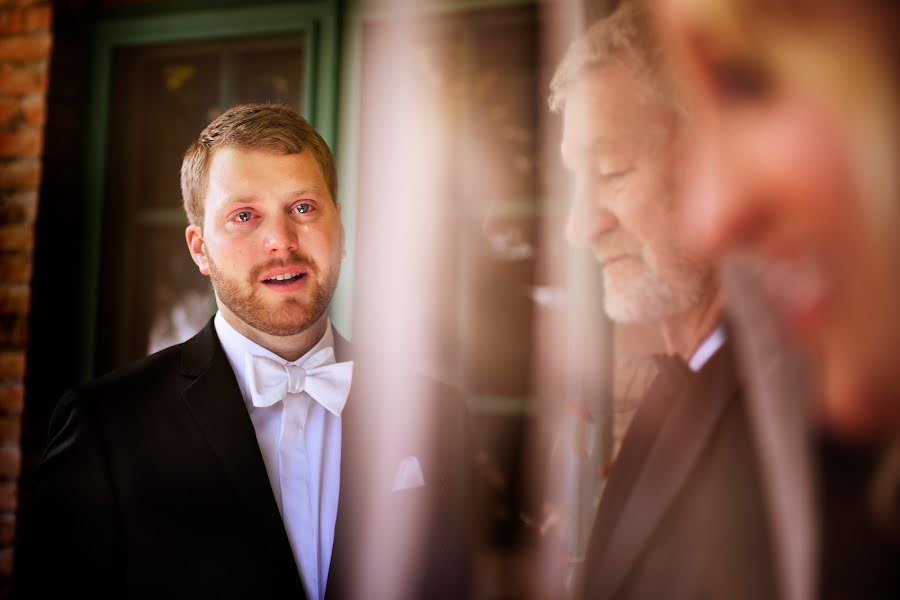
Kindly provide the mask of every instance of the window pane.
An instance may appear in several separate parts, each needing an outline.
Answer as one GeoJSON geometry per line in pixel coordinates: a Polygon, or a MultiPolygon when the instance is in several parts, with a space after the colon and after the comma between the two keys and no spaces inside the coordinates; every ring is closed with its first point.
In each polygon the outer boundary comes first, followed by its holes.
{"type": "Polygon", "coordinates": [[[186,340],[202,328],[213,312],[213,304],[210,296],[208,279],[201,275],[189,255],[185,244],[183,227],[141,227],[137,239],[136,263],[138,275],[135,279],[134,318],[133,353],[151,353],[186,340]]]}
{"type": "Polygon", "coordinates": [[[123,87],[125,105],[131,107],[119,122],[113,122],[113,135],[122,135],[126,154],[122,156],[110,155],[110,168],[123,167],[132,175],[133,186],[129,191],[137,209],[155,207],[177,208],[181,202],[179,179],[182,155],[187,147],[218,109],[222,59],[208,48],[193,48],[189,45],[174,45],[167,47],[128,51],[122,57],[119,70],[122,78],[113,83],[123,87]]]}
{"type": "Polygon", "coordinates": [[[236,89],[235,98],[237,102],[245,103],[254,102],[278,102],[297,107],[301,105],[303,90],[303,73],[304,51],[302,38],[295,36],[281,41],[279,47],[244,51],[237,54],[235,62],[236,72],[235,81],[236,89]]]}

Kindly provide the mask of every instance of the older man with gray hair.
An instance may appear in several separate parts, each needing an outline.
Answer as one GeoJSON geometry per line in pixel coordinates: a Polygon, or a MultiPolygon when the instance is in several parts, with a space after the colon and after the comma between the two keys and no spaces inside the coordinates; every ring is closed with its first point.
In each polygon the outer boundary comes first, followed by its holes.
{"type": "Polygon", "coordinates": [[[688,116],[662,63],[661,53],[641,7],[627,2],[609,17],[594,24],[569,48],[551,83],[550,107],[563,115],[562,157],[575,182],[566,235],[572,244],[590,249],[602,267],[607,315],[615,322],[656,323],[670,356],[656,358],[660,373],[642,400],[606,483],[577,585],[579,595],[591,598],[776,598],[777,579],[768,514],[764,506],[763,474],[758,464],[753,435],[721,317],[722,296],[714,263],[689,251],[680,224],[677,161],[689,133],[688,116]]]}

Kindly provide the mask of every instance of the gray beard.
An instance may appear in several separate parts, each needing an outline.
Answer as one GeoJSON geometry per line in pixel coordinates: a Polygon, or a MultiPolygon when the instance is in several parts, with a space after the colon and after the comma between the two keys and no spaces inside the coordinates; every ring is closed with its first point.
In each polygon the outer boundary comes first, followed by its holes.
{"type": "Polygon", "coordinates": [[[702,284],[703,280],[690,281],[681,286],[675,287],[652,275],[630,283],[626,289],[613,292],[605,291],[604,298],[604,310],[612,321],[623,323],[638,323],[654,321],[682,312],[699,302],[703,296],[704,288],[702,284]]]}

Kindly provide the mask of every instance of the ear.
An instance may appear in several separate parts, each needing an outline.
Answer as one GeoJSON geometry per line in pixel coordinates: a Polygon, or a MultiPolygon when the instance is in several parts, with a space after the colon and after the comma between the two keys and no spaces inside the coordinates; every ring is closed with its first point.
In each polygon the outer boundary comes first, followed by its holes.
{"type": "Polygon", "coordinates": [[[185,233],[186,240],[189,251],[193,260],[197,266],[201,274],[209,276],[209,263],[202,235],[202,230],[200,226],[192,224],[186,228],[185,233]]]}

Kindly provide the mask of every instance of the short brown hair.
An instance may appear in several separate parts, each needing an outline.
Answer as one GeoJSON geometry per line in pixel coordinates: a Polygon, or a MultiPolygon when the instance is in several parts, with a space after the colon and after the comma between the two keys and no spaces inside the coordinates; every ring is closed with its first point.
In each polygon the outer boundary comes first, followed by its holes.
{"type": "Polygon", "coordinates": [[[552,111],[558,113],[563,110],[571,85],[581,78],[587,70],[615,63],[627,63],[648,84],[653,93],[670,106],[681,109],[676,95],[663,68],[664,62],[658,41],[649,19],[647,9],[639,0],[626,0],[609,16],[595,22],[578,38],[571,44],[557,68],[550,84],[549,106],[552,111]]]}
{"type": "Polygon", "coordinates": [[[243,104],[234,106],[214,120],[202,131],[197,141],[191,144],[184,155],[181,170],[181,188],[184,208],[190,223],[202,226],[204,215],[204,200],[208,185],[209,166],[212,154],[217,148],[230,147],[268,151],[279,154],[296,154],[308,149],[320,166],[333,200],[336,202],[337,180],[333,154],[324,140],[306,120],[290,107],[278,104],[243,104]]]}

